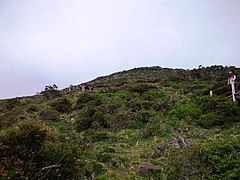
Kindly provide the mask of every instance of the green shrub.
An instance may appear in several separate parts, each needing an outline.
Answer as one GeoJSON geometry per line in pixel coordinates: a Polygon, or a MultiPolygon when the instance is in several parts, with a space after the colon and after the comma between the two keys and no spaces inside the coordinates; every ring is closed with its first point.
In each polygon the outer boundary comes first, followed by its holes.
{"type": "Polygon", "coordinates": [[[111,117],[108,122],[109,126],[109,127],[112,131],[116,131],[120,129],[127,128],[131,128],[132,123],[133,119],[133,115],[130,113],[126,111],[123,111],[111,117]]]}
{"type": "Polygon", "coordinates": [[[18,98],[15,98],[7,100],[5,104],[4,103],[4,107],[8,110],[10,110],[15,107],[21,105],[20,99],[18,98]]]}
{"type": "Polygon", "coordinates": [[[146,137],[146,138],[148,137],[159,136],[157,137],[162,136],[168,136],[170,134],[170,130],[168,126],[164,121],[166,120],[162,118],[164,117],[158,116],[154,115],[156,116],[152,117],[151,122],[147,123],[143,132],[141,135],[142,137],[146,137]]]}
{"type": "Polygon", "coordinates": [[[38,109],[37,105],[33,104],[32,104],[28,105],[28,106],[27,110],[31,112],[37,112],[38,110],[38,109]]]}
{"type": "Polygon", "coordinates": [[[152,111],[146,110],[141,110],[140,113],[141,117],[141,121],[144,123],[145,123],[149,122],[152,117],[156,116],[156,113],[152,111]]]}
{"type": "Polygon", "coordinates": [[[41,91],[40,94],[41,95],[47,99],[51,99],[59,97],[61,97],[61,94],[59,90],[52,89],[48,89],[48,90],[41,91]]]}
{"type": "Polygon", "coordinates": [[[85,168],[85,164],[81,158],[81,148],[78,144],[71,142],[46,142],[44,146],[43,151],[40,157],[39,158],[41,166],[43,167],[41,179],[83,179],[87,178],[86,175],[85,168]],[[46,168],[53,165],[59,165],[53,168],[46,168]]]}
{"type": "Polygon", "coordinates": [[[173,105],[175,100],[163,92],[159,91],[161,92],[155,91],[149,91],[145,93],[148,94],[154,97],[154,99],[158,106],[158,110],[163,112],[167,111],[171,108],[172,108],[173,105]]]}
{"type": "Polygon", "coordinates": [[[154,88],[152,85],[140,83],[135,83],[137,84],[132,84],[129,88],[130,91],[136,93],[143,93],[149,90],[150,89],[154,88]]]}
{"type": "Polygon", "coordinates": [[[21,118],[17,118],[20,116],[24,114],[24,109],[18,106],[11,108],[11,110],[5,112],[4,114],[0,115],[0,127],[1,129],[4,128],[8,127],[16,123],[21,120],[21,118]]]}
{"type": "Polygon", "coordinates": [[[106,132],[96,131],[98,130],[93,130],[89,129],[89,130],[84,131],[83,135],[86,142],[95,142],[102,141],[110,139],[109,138],[108,134],[106,132]]]}
{"type": "Polygon", "coordinates": [[[184,100],[180,100],[182,101],[179,101],[175,107],[175,108],[172,109],[169,113],[169,115],[177,118],[180,120],[189,119],[189,118],[192,119],[199,119],[202,114],[202,110],[193,103],[189,101],[184,100]]]}
{"type": "Polygon", "coordinates": [[[141,99],[143,99],[145,101],[154,101],[155,99],[155,97],[150,94],[145,93],[141,95],[141,99]]]}
{"type": "Polygon", "coordinates": [[[123,103],[121,101],[117,100],[112,100],[110,101],[105,103],[102,107],[102,110],[103,108],[104,112],[108,112],[109,114],[113,114],[117,112],[118,112],[119,109],[123,107],[123,103]]]}
{"type": "Polygon", "coordinates": [[[103,98],[107,97],[110,98],[115,98],[124,99],[128,97],[130,95],[128,93],[122,92],[117,92],[113,93],[106,93],[98,94],[98,96],[101,96],[103,98]]]}
{"type": "Polygon", "coordinates": [[[202,115],[199,120],[196,121],[198,125],[199,125],[205,128],[209,128],[215,125],[221,125],[223,123],[217,114],[213,112],[210,112],[210,113],[202,115]]]}
{"type": "MultiPolygon", "coordinates": [[[[106,172],[107,171],[103,168],[105,167],[104,164],[99,162],[100,161],[94,160],[90,160],[92,161],[87,161],[87,162],[84,167],[86,174],[86,176],[88,176],[90,180],[92,176],[92,174],[97,175],[105,174],[106,172]]],[[[102,178],[97,178],[98,177],[100,176],[96,176],[96,178],[96,179],[100,179],[102,178]]]]}
{"type": "Polygon", "coordinates": [[[82,92],[84,93],[81,93],[78,97],[77,101],[75,105],[75,109],[80,109],[84,107],[84,105],[90,101],[94,100],[94,96],[93,95],[86,92],[82,92]]]}
{"type": "Polygon", "coordinates": [[[239,118],[240,113],[240,109],[237,105],[237,104],[231,101],[222,101],[224,102],[219,102],[217,106],[216,107],[216,111],[219,115],[220,116],[224,118],[225,119],[226,119],[231,122],[238,121],[239,123],[240,119],[240,116],[239,118]]]}
{"type": "Polygon", "coordinates": [[[97,154],[97,158],[100,162],[105,163],[110,162],[113,156],[112,153],[103,152],[99,152],[101,153],[97,154]]]}
{"type": "Polygon", "coordinates": [[[145,93],[152,96],[156,99],[162,99],[167,97],[167,96],[164,92],[158,91],[149,91],[145,93]]]}
{"type": "Polygon", "coordinates": [[[130,101],[126,103],[126,107],[130,109],[133,112],[135,112],[143,109],[148,110],[153,110],[158,111],[160,107],[159,106],[156,101],[144,101],[140,99],[135,99],[137,98],[133,99],[130,101]]]}
{"type": "Polygon", "coordinates": [[[59,121],[60,121],[60,113],[55,110],[54,110],[51,108],[47,108],[40,110],[38,114],[40,118],[40,119],[44,120],[59,121]]]}
{"type": "Polygon", "coordinates": [[[198,145],[194,145],[188,149],[184,150],[182,154],[177,157],[179,158],[174,158],[173,163],[174,171],[169,173],[169,176],[174,179],[239,179],[240,175],[240,146],[239,141],[232,139],[227,139],[225,140],[214,140],[216,141],[198,145]]]}
{"type": "Polygon", "coordinates": [[[57,111],[61,113],[69,113],[72,109],[72,105],[70,101],[71,100],[69,100],[66,98],[61,98],[59,99],[58,99],[50,103],[50,106],[57,111]]]}
{"type": "Polygon", "coordinates": [[[200,125],[206,128],[218,125],[219,126],[225,125],[237,122],[239,122],[240,116],[240,109],[237,105],[237,104],[229,100],[219,97],[211,97],[213,98],[207,97],[203,97],[195,99],[196,104],[202,109],[203,114],[197,122],[200,125]]]}
{"type": "Polygon", "coordinates": [[[90,128],[94,120],[93,117],[96,111],[96,109],[92,108],[86,108],[88,109],[84,109],[78,112],[76,119],[76,122],[75,123],[77,131],[82,131],[90,128]]]}
{"type": "Polygon", "coordinates": [[[159,104],[158,106],[157,102],[153,101],[141,101],[143,102],[139,102],[141,103],[141,107],[144,109],[149,110],[153,110],[158,111],[159,109],[159,104]]]}
{"type": "Polygon", "coordinates": [[[93,116],[92,118],[94,123],[95,121],[99,126],[99,128],[108,128],[109,127],[107,121],[107,120],[103,112],[99,111],[96,111],[93,116]]]}

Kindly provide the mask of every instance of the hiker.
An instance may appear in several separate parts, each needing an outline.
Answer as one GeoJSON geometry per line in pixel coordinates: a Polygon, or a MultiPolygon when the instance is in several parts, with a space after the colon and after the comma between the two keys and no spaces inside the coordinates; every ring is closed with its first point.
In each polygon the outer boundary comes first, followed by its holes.
{"type": "Polygon", "coordinates": [[[69,92],[73,90],[73,85],[71,84],[68,89],[69,89],[69,92]]]}
{"type": "Polygon", "coordinates": [[[82,84],[82,92],[85,92],[86,88],[85,90],[85,84],[82,84]]]}
{"type": "Polygon", "coordinates": [[[90,90],[90,86],[87,82],[86,84],[86,91],[89,91],[90,90]]]}
{"type": "Polygon", "coordinates": [[[230,76],[229,78],[228,76],[228,84],[227,82],[228,86],[231,82],[235,83],[236,79],[236,75],[231,71],[229,72],[230,76]]]}

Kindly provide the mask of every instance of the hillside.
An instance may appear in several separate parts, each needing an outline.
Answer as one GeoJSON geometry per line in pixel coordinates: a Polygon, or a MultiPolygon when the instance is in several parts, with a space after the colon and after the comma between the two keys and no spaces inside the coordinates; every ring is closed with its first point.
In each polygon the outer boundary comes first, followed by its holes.
{"type": "MultiPolygon", "coordinates": [[[[163,68],[156,66],[136,68],[97,78],[89,82],[59,90],[51,87],[44,90],[39,95],[4,100],[0,100],[0,126],[1,130],[0,137],[0,152],[1,156],[0,173],[1,178],[44,179],[240,179],[240,113],[239,98],[237,104],[229,98],[230,86],[226,84],[229,71],[233,71],[239,78],[240,68],[219,66],[201,67],[191,70],[163,68]],[[213,90],[213,97],[209,97],[209,90],[213,90]]],[[[236,82],[236,90],[240,91],[240,85],[236,82]]]]}

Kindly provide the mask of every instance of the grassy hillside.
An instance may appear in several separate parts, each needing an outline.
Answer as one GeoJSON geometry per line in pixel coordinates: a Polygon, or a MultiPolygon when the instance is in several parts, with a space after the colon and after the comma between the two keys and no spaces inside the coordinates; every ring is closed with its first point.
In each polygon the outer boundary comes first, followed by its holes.
{"type": "MultiPolygon", "coordinates": [[[[239,75],[240,69],[233,67],[212,66],[189,70],[152,67],[137,68],[101,77],[89,82],[93,88],[91,92],[47,90],[36,96],[10,99],[0,101],[0,152],[1,156],[0,173],[1,178],[44,179],[240,179],[240,105],[228,99],[226,94],[230,91],[230,87],[225,84],[230,70],[239,75]],[[213,90],[213,98],[208,95],[210,90],[213,90]]],[[[240,89],[238,82],[235,88],[240,89]]]]}

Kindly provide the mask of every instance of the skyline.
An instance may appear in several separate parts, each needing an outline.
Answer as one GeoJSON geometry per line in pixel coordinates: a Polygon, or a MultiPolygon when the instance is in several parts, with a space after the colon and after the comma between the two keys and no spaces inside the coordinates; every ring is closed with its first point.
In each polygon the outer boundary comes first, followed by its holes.
{"type": "Polygon", "coordinates": [[[189,1],[185,0],[150,0],[122,0],[117,1],[105,0],[101,1],[93,0],[86,1],[80,0],[71,0],[67,1],[61,0],[25,0],[21,1],[13,0],[0,0],[0,69],[2,76],[0,76],[0,99],[20,96],[33,95],[44,89],[45,85],[57,84],[60,89],[67,87],[71,84],[78,84],[92,80],[98,77],[137,67],[154,66],[189,69],[196,68],[200,65],[204,66],[219,65],[240,67],[240,2],[236,0],[189,1]]]}

